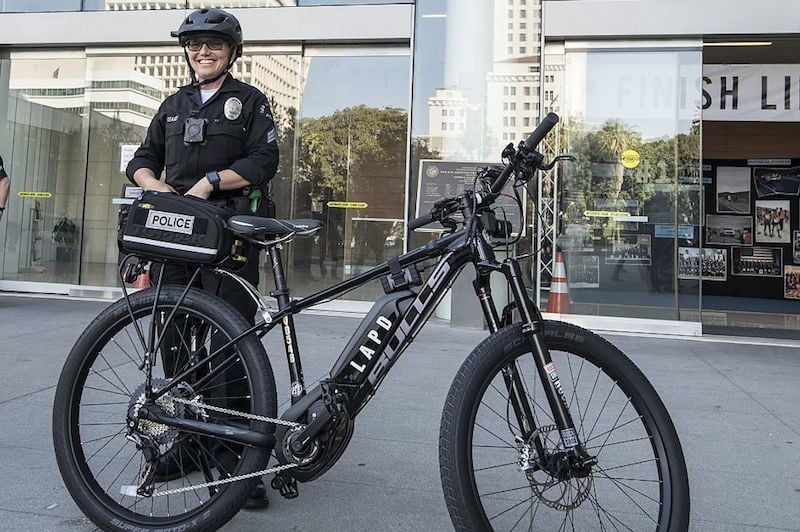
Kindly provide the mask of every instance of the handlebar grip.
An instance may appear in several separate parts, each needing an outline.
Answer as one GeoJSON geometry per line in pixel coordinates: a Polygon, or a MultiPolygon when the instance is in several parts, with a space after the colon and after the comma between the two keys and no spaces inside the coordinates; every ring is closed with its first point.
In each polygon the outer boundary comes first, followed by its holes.
{"type": "Polygon", "coordinates": [[[525,141],[525,147],[530,150],[536,147],[559,121],[559,117],[554,113],[549,113],[529,136],[525,141]]]}
{"type": "Polygon", "coordinates": [[[430,213],[429,214],[413,219],[408,222],[408,230],[413,231],[424,226],[429,224],[433,222],[434,220],[430,213]]]}

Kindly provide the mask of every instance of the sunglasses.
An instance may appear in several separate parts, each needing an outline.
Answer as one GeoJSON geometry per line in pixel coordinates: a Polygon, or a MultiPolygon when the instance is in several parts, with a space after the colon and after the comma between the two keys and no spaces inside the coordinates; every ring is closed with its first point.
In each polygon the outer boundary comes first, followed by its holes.
{"type": "Polygon", "coordinates": [[[225,43],[225,41],[221,39],[212,38],[210,39],[191,39],[186,42],[185,46],[189,51],[196,52],[201,50],[204,44],[209,50],[216,51],[222,50],[225,43]]]}

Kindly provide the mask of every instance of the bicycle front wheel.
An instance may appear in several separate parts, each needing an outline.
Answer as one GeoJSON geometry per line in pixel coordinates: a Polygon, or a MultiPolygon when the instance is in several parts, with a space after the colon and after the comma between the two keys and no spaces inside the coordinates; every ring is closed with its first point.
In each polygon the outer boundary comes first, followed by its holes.
{"type": "Polygon", "coordinates": [[[247,335],[213,360],[208,358],[213,351],[249,328],[245,320],[225,301],[191,288],[171,321],[167,320],[183,289],[165,286],[156,304],[154,288],[131,295],[132,316],[123,299],[104,310],[81,335],[65,362],[57,387],[53,411],[53,435],[57,461],[66,487],[81,510],[100,528],[108,530],[217,530],[244,505],[258,478],[227,483],[218,481],[266,469],[270,449],[247,447],[224,440],[189,433],[166,425],[140,420],[135,430],[127,427],[127,414],[145,402],[145,373],[142,369],[150,326],[165,338],[153,357],[152,386],[158,390],[189,366],[197,369],[155,402],[166,414],[184,419],[231,425],[266,432],[274,428],[239,413],[276,417],[276,393],[273,375],[263,347],[254,334],[247,335]],[[137,496],[136,489],[147,475],[145,454],[135,441],[136,437],[150,442],[160,456],[154,478],[154,496],[137,496]],[[194,399],[227,412],[187,405],[184,401],[194,399]]]}
{"type": "Polygon", "coordinates": [[[443,412],[440,436],[440,469],[446,503],[456,530],[630,530],[686,531],[689,520],[689,486],[684,457],[674,426],[660,398],[640,370],[615,346],[585,329],[559,322],[546,322],[544,334],[577,432],[589,455],[598,460],[588,473],[567,473],[561,466],[566,451],[549,406],[529,345],[519,324],[507,327],[483,341],[463,363],[450,389],[443,412]],[[533,436],[525,442],[514,412],[505,378],[514,369],[518,372],[546,458],[543,464],[533,436]]]}

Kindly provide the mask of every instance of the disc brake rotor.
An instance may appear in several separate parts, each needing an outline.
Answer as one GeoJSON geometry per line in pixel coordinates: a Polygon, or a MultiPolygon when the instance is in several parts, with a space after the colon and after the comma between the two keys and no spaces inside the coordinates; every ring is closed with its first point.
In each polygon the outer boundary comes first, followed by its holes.
{"type": "MultiPolygon", "coordinates": [[[[565,480],[558,479],[549,472],[547,466],[540,465],[525,471],[532,490],[538,499],[547,506],[560,511],[567,511],[578,507],[586,500],[593,484],[593,478],[591,474],[583,478],[576,477],[565,480]]],[[[547,455],[551,455],[563,452],[563,448],[556,425],[548,425],[539,428],[539,435],[547,455]]],[[[535,454],[532,443],[528,442],[527,446],[535,454]]]]}

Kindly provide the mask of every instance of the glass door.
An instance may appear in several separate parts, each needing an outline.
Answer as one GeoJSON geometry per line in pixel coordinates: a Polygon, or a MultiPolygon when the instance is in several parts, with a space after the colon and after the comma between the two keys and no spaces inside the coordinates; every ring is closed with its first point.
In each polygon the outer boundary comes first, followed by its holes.
{"type": "Polygon", "coordinates": [[[707,257],[700,245],[700,190],[701,150],[700,113],[702,52],[700,42],[568,42],[547,47],[544,68],[563,73],[544,85],[546,107],[564,103],[560,134],[561,150],[577,156],[577,164],[563,167],[557,185],[556,251],[562,251],[574,314],[699,321],[700,277],[708,274],[704,263],[719,263],[719,257],[707,257]]]}

